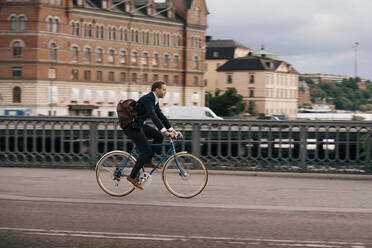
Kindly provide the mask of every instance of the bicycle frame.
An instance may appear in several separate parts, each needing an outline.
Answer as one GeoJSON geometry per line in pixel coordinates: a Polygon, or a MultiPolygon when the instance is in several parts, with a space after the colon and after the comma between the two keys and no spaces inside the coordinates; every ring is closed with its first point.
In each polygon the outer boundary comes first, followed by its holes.
{"type": "MultiPolygon", "coordinates": [[[[161,159],[150,172],[149,174],[152,175],[156,170],[159,166],[171,157],[171,155],[174,156],[177,168],[178,168],[180,173],[182,176],[186,176],[185,172],[180,165],[177,159],[173,140],[171,138],[169,143],[155,144],[150,144],[151,147],[160,146],[164,146],[169,147],[169,148],[166,153],[165,152],[161,159]]],[[[130,154],[122,165],[118,168],[118,172],[120,172],[120,177],[126,177],[130,175],[123,174],[121,173],[122,171],[125,167],[129,160],[130,156],[134,156],[135,153],[139,154],[139,152],[136,146],[134,146],[130,154]]],[[[144,166],[142,169],[143,173],[145,171],[144,166]]]]}

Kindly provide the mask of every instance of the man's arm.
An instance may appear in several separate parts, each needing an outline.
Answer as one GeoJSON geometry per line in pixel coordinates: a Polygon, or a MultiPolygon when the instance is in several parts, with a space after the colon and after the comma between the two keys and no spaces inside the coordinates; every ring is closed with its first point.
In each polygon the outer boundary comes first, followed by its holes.
{"type": "Polygon", "coordinates": [[[173,131],[173,129],[170,124],[168,120],[164,115],[161,110],[159,106],[157,106],[159,105],[155,106],[155,111],[158,117],[168,131],[173,131]]]}

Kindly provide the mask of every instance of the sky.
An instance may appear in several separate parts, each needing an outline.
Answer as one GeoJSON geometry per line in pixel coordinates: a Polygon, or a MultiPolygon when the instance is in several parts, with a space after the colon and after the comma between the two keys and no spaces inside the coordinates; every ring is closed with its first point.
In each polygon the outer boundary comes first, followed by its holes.
{"type": "Polygon", "coordinates": [[[254,50],[259,50],[264,43],[265,50],[278,54],[289,63],[300,73],[322,73],[342,75],[354,77],[355,49],[357,53],[357,76],[372,80],[372,69],[370,65],[372,52],[372,0],[227,0],[206,0],[209,13],[208,18],[208,27],[206,34],[211,36],[215,39],[232,39],[254,50]],[[359,42],[358,49],[352,48],[355,42],[359,42]]]}

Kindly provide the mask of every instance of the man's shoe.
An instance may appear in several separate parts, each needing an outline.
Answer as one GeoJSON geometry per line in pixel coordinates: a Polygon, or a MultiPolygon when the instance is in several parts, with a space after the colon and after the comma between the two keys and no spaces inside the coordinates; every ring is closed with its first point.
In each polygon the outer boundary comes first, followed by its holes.
{"type": "MultiPolygon", "coordinates": [[[[144,167],[147,168],[153,168],[157,165],[155,163],[151,161],[151,162],[144,164],[144,167]]],[[[157,170],[161,170],[162,168],[162,167],[160,164],[157,168],[157,170]]]]}
{"type": "Polygon", "coordinates": [[[127,177],[127,181],[131,183],[134,187],[140,190],[144,190],[144,189],[140,184],[138,179],[136,178],[134,178],[134,179],[129,176],[127,177]]]}

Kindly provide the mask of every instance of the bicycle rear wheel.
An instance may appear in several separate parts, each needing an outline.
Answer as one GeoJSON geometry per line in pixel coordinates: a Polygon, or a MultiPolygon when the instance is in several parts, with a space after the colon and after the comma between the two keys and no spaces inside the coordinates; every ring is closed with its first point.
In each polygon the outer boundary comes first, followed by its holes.
{"type": "Polygon", "coordinates": [[[207,184],[208,179],[208,175],[207,170],[204,164],[200,159],[195,156],[191,154],[185,153],[178,153],[167,161],[164,167],[162,177],[163,175],[163,181],[168,191],[174,195],[181,198],[191,198],[201,193],[207,184]]]}
{"type": "Polygon", "coordinates": [[[113,152],[106,153],[98,162],[96,166],[96,177],[98,184],[103,191],[112,196],[116,196],[118,197],[127,195],[133,191],[134,187],[127,182],[126,178],[130,173],[136,161],[134,157],[125,152],[121,151],[111,151],[113,152]]]}

